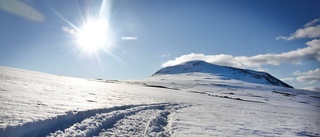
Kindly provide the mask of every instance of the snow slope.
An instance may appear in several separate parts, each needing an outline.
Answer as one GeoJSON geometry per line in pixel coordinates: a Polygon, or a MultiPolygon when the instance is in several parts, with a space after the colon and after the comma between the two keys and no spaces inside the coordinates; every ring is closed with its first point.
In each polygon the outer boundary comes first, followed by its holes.
{"type": "Polygon", "coordinates": [[[172,74],[189,73],[196,72],[207,73],[209,74],[222,76],[226,78],[232,79],[236,79],[248,82],[255,83],[273,85],[277,86],[281,86],[290,88],[294,88],[293,87],[287,84],[267,73],[263,72],[259,72],[251,70],[246,69],[242,69],[231,67],[221,66],[213,64],[208,63],[208,62],[197,60],[193,61],[190,61],[183,63],[179,65],[163,68],[156,72],[154,75],[172,74]]]}
{"type": "Polygon", "coordinates": [[[4,67],[0,67],[0,137],[39,136],[320,136],[320,97],[319,93],[258,83],[247,82],[240,79],[231,79],[221,76],[195,72],[191,74],[187,73],[157,75],[143,80],[127,81],[92,80],[67,77],[4,67]]]}

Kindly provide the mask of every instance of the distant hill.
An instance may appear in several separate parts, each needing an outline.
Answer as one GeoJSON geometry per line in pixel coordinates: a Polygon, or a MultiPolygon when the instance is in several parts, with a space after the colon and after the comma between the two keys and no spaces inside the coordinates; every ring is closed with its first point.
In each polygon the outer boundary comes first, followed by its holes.
{"type": "Polygon", "coordinates": [[[214,75],[224,77],[230,79],[235,79],[247,82],[254,83],[271,85],[284,87],[289,88],[293,88],[293,87],[286,83],[265,72],[253,71],[253,70],[230,67],[217,65],[206,62],[204,61],[197,60],[193,61],[189,61],[178,65],[166,67],[161,69],[151,76],[163,75],[172,74],[193,73],[197,72],[202,73],[207,73],[211,75],[214,75]]]}

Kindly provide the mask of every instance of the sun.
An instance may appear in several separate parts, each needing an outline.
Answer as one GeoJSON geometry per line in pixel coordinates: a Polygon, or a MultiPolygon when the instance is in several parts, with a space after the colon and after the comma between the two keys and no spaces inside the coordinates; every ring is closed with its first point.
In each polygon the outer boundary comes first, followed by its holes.
{"type": "Polygon", "coordinates": [[[96,51],[101,48],[103,48],[107,45],[108,39],[108,22],[104,20],[91,20],[87,22],[80,28],[79,28],[75,35],[76,37],[76,42],[77,44],[81,49],[82,50],[86,52],[91,52],[96,51]]]}

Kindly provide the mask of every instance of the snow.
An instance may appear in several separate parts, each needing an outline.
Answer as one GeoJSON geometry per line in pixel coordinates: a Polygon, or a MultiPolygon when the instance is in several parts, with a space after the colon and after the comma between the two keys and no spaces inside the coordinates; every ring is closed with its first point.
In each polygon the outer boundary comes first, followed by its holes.
{"type": "Polygon", "coordinates": [[[195,61],[190,61],[174,66],[163,68],[158,71],[153,75],[156,76],[156,75],[173,74],[190,73],[197,72],[209,74],[213,74],[216,76],[223,76],[224,78],[231,79],[236,79],[252,83],[265,84],[279,86],[287,87],[291,88],[293,87],[289,85],[276,78],[269,74],[264,72],[260,72],[246,69],[242,69],[231,67],[215,65],[204,61],[198,60],[193,60],[195,61]]]}
{"type": "Polygon", "coordinates": [[[215,75],[203,72],[177,73],[156,75],[142,80],[113,81],[73,78],[5,67],[0,67],[0,137],[37,136],[305,136],[320,136],[320,93],[277,86],[259,82],[253,82],[240,79],[233,79],[224,75],[215,75]]]}

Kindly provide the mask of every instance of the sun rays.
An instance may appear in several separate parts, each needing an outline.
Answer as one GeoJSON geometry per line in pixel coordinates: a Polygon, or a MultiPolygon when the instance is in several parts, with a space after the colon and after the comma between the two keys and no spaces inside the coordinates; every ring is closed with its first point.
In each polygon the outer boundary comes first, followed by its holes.
{"type": "Polygon", "coordinates": [[[108,39],[110,39],[109,36],[111,34],[108,34],[109,32],[108,22],[106,20],[96,19],[98,20],[91,19],[85,24],[75,33],[75,37],[76,43],[82,51],[87,52],[91,52],[99,50],[101,48],[106,48],[108,45],[108,39]]]}
{"type": "Polygon", "coordinates": [[[78,19],[74,22],[67,18],[62,14],[55,10],[53,11],[64,23],[68,24],[61,29],[71,35],[70,39],[72,47],[72,51],[78,53],[77,58],[84,60],[88,60],[95,59],[101,68],[101,70],[104,62],[101,55],[98,55],[103,53],[111,57],[121,63],[124,63],[118,56],[113,53],[111,48],[114,46],[115,37],[113,32],[110,26],[110,22],[111,0],[104,0],[99,4],[90,4],[86,3],[85,5],[80,6],[77,0],[75,4],[78,11],[78,19]]]}

